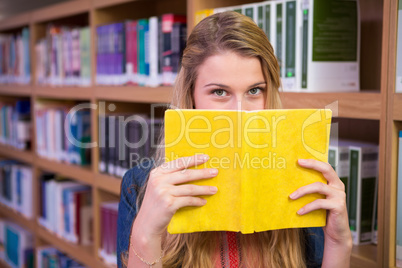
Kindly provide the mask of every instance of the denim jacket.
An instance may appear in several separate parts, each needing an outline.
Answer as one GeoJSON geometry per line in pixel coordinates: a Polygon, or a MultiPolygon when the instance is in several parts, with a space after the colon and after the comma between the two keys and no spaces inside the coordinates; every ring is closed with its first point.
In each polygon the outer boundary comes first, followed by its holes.
{"type": "MultiPolygon", "coordinates": [[[[121,185],[121,193],[118,213],[117,232],[117,259],[118,267],[122,268],[121,254],[127,252],[129,246],[129,238],[131,231],[132,224],[137,213],[136,202],[138,190],[144,184],[153,165],[153,162],[145,162],[140,166],[136,166],[125,173],[121,185]]],[[[312,268],[321,267],[324,245],[324,236],[322,228],[304,228],[305,242],[305,250],[307,267],[312,268]]]]}

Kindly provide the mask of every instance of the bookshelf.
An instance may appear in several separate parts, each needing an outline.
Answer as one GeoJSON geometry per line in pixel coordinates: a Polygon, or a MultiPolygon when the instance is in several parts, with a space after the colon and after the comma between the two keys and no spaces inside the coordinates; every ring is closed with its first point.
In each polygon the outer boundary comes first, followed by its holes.
{"type": "MultiPolygon", "coordinates": [[[[96,27],[103,24],[131,19],[137,19],[170,12],[187,15],[189,32],[194,26],[194,19],[196,10],[258,2],[254,0],[154,0],[150,1],[130,0],[72,0],[18,15],[0,21],[0,33],[13,33],[25,27],[30,27],[31,76],[33,81],[28,85],[16,85],[4,84],[0,85],[0,97],[29,98],[33,106],[44,99],[59,101],[67,99],[81,102],[85,101],[97,105],[101,102],[116,103],[119,108],[128,111],[147,111],[151,103],[169,103],[172,87],[98,86],[94,84],[96,70],[95,43],[96,27]],[[81,26],[89,26],[91,30],[91,86],[87,87],[59,86],[55,87],[39,85],[35,79],[35,63],[36,59],[34,46],[37,41],[45,36],[46,25],[51,22],[71,24],[81,26]]],[[[280,93],[285,108],[322,108],[337,101],[341,135],[374,141],[380,143],[379,174],[378,229],[379,233],[378,245],[354,246],[351,261],[352,267],[395,267],[395,210],[396,204],[397,130],[402,128],[402,93],[394,94],[397,12],[397,1],[389,0],[360,0],[361,30],[361,92],[354,93],[280,93]],[[359,131],[355,133],[349,129],[352,124],[359,131]]],[[[0,155],[32,165],[35,177],[33,190],[37,193],[39,189],[38,177],[41,171],[52,171],[91,186],[94,220],[93,229],[94,245],[90,247],[82,247],[67,242],[41,227],[36,220],[29,221],[10,209],[0,206],[0,214],[10,218],[34,233],[36,246],[50,244],[89,267],[109,267],[97,256],[100,245],[100,202],[119,199],[121,179],[98,173],[98,148],[91,148],[91,165],[87,167],[75,166],[44,159],[37,155],[34,150],[22,151],[0,144],[0,155]]],[[[97,110],[91,110],[91,131],[92,141],[98,141],[97,110]]],[[[39,215],[39,196],[34,194],[35,216],[39,215]]],[[[35,130],[31,147],[35,149],[35,130]]],[[[32,121],[35,129],[35,116],[32,121]]]]}

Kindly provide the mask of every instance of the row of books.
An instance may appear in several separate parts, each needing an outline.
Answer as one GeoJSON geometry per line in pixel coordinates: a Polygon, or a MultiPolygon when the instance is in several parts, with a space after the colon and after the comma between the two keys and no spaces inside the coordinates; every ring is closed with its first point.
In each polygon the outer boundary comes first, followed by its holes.
{"type": "Polygon", "coordinates": [[[60,85],[66,85],[89,86],[91,82],[91,66],[90,39],[91,33],[89,27],[77,28],[79,27],[72,28],[65,26],[48,25],[45,38],[41,39],[35,46],[35,52],[37,56],[36,61],[36,77],[39,84],[60,85]]]}
{"type": "Polygon", "coordinates": [[[150,118],[145,115],[139,114],[134,115],[130,114],[117,114],[113,115],[103,115],[99,116],[99,172],[116,176],[121,178],[128,169],[138,164],[146,158],[150,158],[155,150],[162,128],[163,123],[163,119],[159,118],[150,118]]]}
{"type": "Polygon", "coordinates": [[[30,57],[30,33],[29,28],[23,28],[20,33],[14,34],[0,34],[0,83],[15,83],[26,84],[30,83],[31,78],[30,57]]]}
{"type": "Polygon", "coordinates": [[[322,92],[339,91],[358,91],[360,87],[359,80],[360,33],[359,5],[357,0],[345,1],[327,1],[279,0],[273,0],[243,5],[201,10],[195,14],[196,23],[205,17],[215,13],[231,10],[244,14],[252,18],[260,28],[264,30],[273,48],[280,65],[281,80],[284,91],[322,92]]]}
{"type": "Polygon", "coordinates": [[[377,207],[378,163],[378,145],[376,144],[345,140],[339,140],[337,144],[330,144],[328,161],[336,171],[339,177],[345,185],[349,222],[350,227],[352,234],[353,244],[357,245],[371,243],[377,243],[377,215],[376,211],[377,207]]]}
{"type": "Polygon", "coordinates": [[[67,102],[59,102],[57,103],[38,103],[35,108],[36,124],[36,151],[39,156],[53,160],[60,161],[72,164],[83,165],[88,165],[90,162],[90,149],[88,145],[91,139],[90,109],[79,109],[71,103],[67,102]]]}
{"type": "Polygon", "coordinates": [[[93,243],[92,230],[92,221],[93,217],[92,200],[92,192],[90,187],[86,185],[61,177],[51,173],[43,173],[40,178],[40,217],[38,221],[41,225],[58,236],[73,243],[83,245],[89,245],[93,243]]]}
{"type": "Polygon", "coordinates": [[[397,202],[396,221],[397,219],[396,228],[396,258],[399,264],[398,267],[402,267],[402,130],[399,130],[398,147],[398,166],[397,171],[397,202]]]}
{"type": "Polygon", "coordinates": [[[0,251],[0,258],[4,260],[11,268],[34,268],[34,240],[32,234],[28,231],[16,224],[4,219],[0,219],[0,248],[5,249],[0,251]]]}
{"type": "Polygon", "coordinates": [[[117,248],[117,224],[118,208],[119,202],[105,202],[101,204],[101,246],[99,250],[99,256],[107,263],[117,265],[117,254],[116,256],[117,248]]]}
{"type": "Polygon", "coordinates": [[[55,248],[50,246],[41,246],[36,249],[36,267],[41,268],[84,268],[86,267],[82,265],[68,256],[61,252],[55,248]]]}
{"type": "Polygon", "coordinates": [[[96,83],[103,85],[112,85],[135,84],[146,86],[173,85],[179,66],[181,55],[186,43],[186,16],[173,14],[166,14],[158,16],[98,26],[96,30],[97,35],[96,66],[96,83]]]}
{"type": "Polygon", "coordinates": [[[0,100],[0,143],[6,144],[15,147],[19,149],[29,149],[31,142],[31,106],[29,100],[16,100],[12,101],[3,99],[4,100],[0,100]]]}
{"type": "Polygon", "coordinates": [[[32,193],[33,185],[32,168],[28,166],[24,165],[12,160],[8,160],[0,159],[0,203],[20,213],[24,216],[29,219],[33,218],[33,191],[32,193]]]}

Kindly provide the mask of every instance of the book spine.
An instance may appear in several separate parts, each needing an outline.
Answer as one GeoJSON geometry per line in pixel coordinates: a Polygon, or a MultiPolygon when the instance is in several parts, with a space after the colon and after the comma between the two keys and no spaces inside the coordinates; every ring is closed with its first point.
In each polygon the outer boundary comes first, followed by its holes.
{"type": "Polygon", "coordinates": [[[154,16],[149,19],[149,75],[147,81],[147,85],[153,87],[155,87],[159,85],[159,84],[158,77],[159,79],[158,70],[158,62],[159,64],[158,57],[159,53],[158,52],[158,17],[154,16]]]}
{"type": "Polygon", "coordinates": [[[284,66],[284,70],[283,74],[284,74],[282,81],[284,91],[292,91],[296,90],[296,39],[297,41],[296,32],[297,34],[296,27],[296,1],[288,1],[284,3],[285,13],[284,30],[285,28],[285,49],[284,66]]]}
{"type": "Polygon", "coordinates": [[[284,41],[283,34],[283,3],[276,3],[276,31],[276,45],[275,43],[276,54],[280,68],[280,76],[283,77],[283,72],[284,70],[283,65],[284,61],[283,45],[284,41]]]}

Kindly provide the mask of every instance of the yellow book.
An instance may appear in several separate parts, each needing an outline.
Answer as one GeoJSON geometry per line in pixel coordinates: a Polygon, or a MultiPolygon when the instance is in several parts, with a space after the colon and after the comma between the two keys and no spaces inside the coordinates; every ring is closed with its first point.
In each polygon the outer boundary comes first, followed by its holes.
{"type": "Polygon", "coordinates": [[[311,194],[295,200],[290,200],[289,195],[300,187],[317,181],[327,183],[322,174],[316,171],[300,167],[297,163],[297,159],[315,159],[327,162],[330,128],[332,112],[328,110],[299,109],[291,110],[269,110],[247,111],[178,109],[165,111],[165,157],[167,162],[178,158],[198,154],[207,154],[211,158],[205,163],[194,168],[216,168],[220,171],[216,177],[197,181],[191,184],[215,186],[219,189],[215,195],[203,197],[208,201],[204,207],[187,207],[177,210],[168,227],[169,233],[184,233],[206,231],[239,231],[243,233],[250,233],[277,229],[325,226],[326,220],[326,210],[319,210],[300,216],[296,213],[300,208],[318,198],[326,198],[318,194],[311,194]]]}
{"type": "Polygon", "coordinates": [[[193,25],[197,25],[200,21],[209,16],[213,14],[214,9],[205,9],[197,11],[195,13],[195,24],[193,25]]]}

